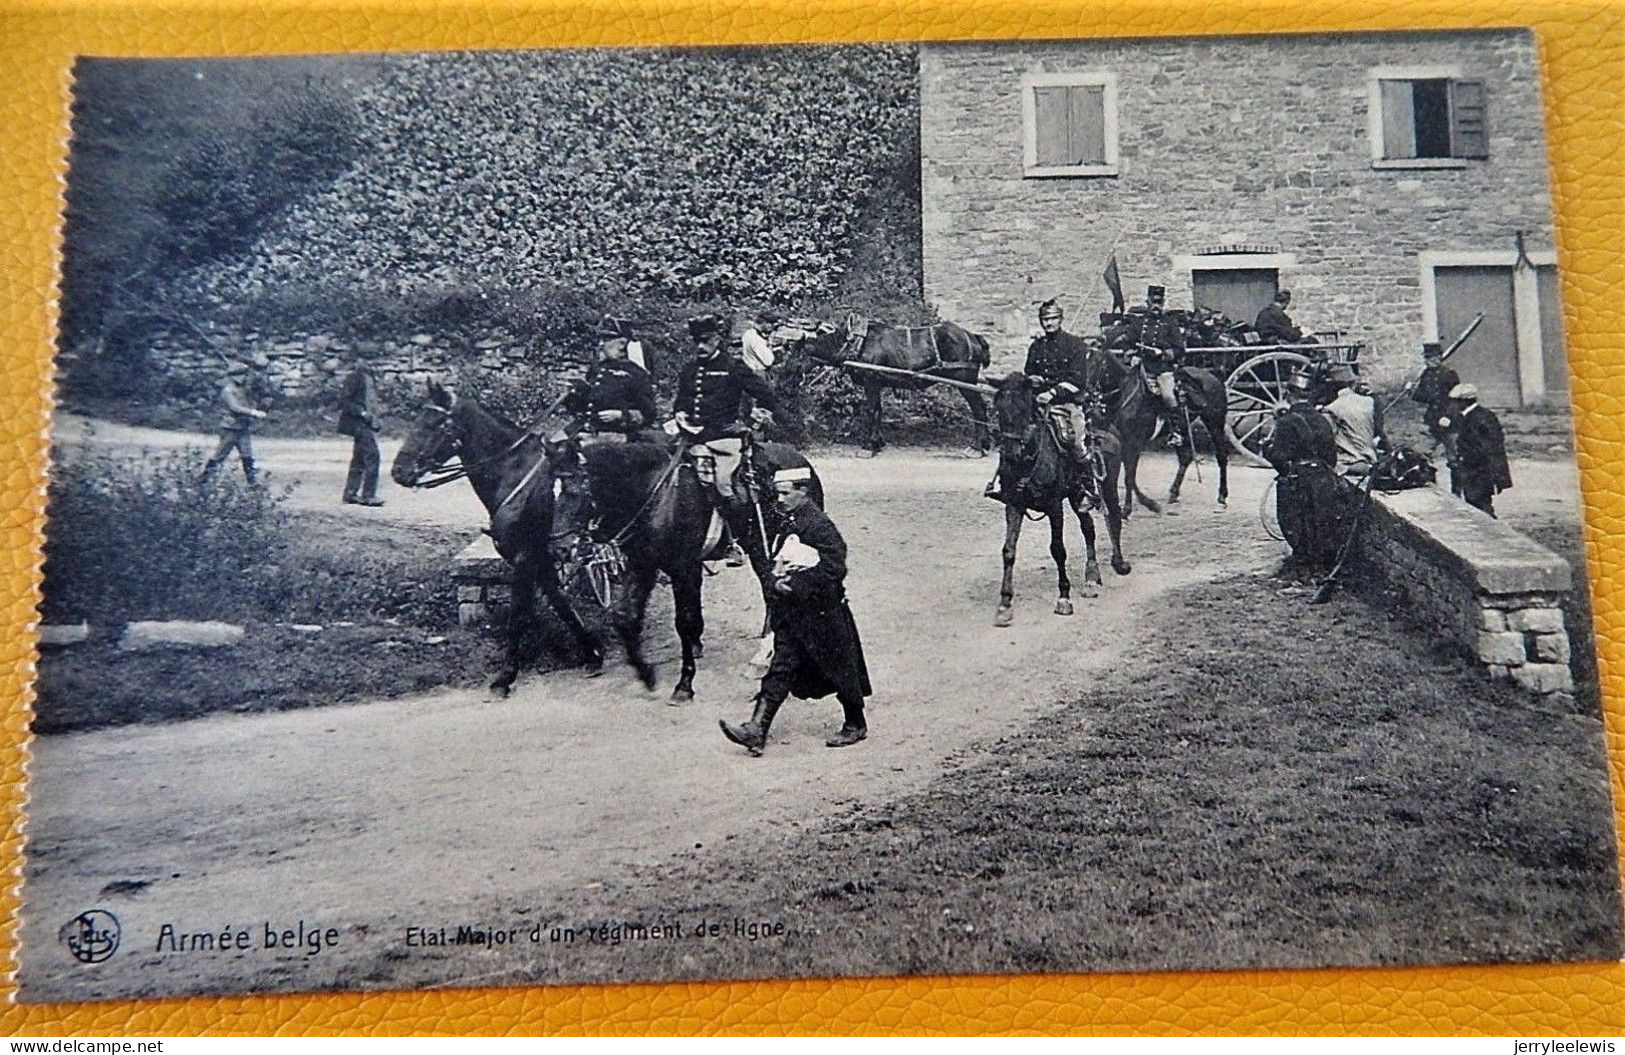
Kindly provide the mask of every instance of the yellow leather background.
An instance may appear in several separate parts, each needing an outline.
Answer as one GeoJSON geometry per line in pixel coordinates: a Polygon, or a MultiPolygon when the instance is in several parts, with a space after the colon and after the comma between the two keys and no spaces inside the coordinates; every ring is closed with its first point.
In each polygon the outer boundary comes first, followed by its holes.
{"type": "MultiPolygon", "coordinates": [[[[1543,56],[1560,250],[1616,803],[1625,787],[1625,549],[1617,535],[1625,510],[1625,356],[1620,352],[1625,308],[1625,8],[1604,0],[1343,0],[1301,5],[1293,0],[772,0],[543,0],[534,2],[395,0],[127,0],[78,3],[0,0],[0,535],[5,559],[0,564],[0,794],[6,821],[0,841],[0,866],[12,873],[20,863],[23,753],[43,470],[59,175],[63,169],[68,65],[75,54],[159,56],[626,44],[1240,33],[1532,25],[1543,56]]],[[[1625,1034],[1625,967],[1611,964],[1549,967],[888,980],[337,995],[0,1008],[0,1029],[9,1034],[748,1032],[1056,1031],[1109,1032],[1625,1034]]],[[[7,919],[17,910],[15,893],[0,898],[7,919]]],[[[2,938],[8,962],[16,936],[9,925],[2,938]]]]}

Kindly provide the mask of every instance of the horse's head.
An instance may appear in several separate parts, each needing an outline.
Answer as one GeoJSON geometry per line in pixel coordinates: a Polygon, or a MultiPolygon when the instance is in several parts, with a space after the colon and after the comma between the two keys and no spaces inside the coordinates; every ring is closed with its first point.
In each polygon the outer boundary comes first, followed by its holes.
{"type": "Polygon", "coordinates": [[[1022,443],[1033,424],[1037,421],[1039,410],[1036,399],[1036,386],[1027,375],[1019,371],[1015,371],[994,382],[996,390],[993,400],[999,436],[1004,443],[1022,443]]]}
{"type": "Polygon", "coordinates": [[[848,357],[845,351],[851,334],[851,327],[845,323],[838,325],[820,321],[810,327],[801,329],[798,346],[814,359],[837,366],[848,357]]]}
{"type": "Polygon", "coordinates": [[[407,488],[420,486],[425,477],[442,466],[458,453],[459,438],[453,411],[457,398],[455,392],[431,379],[428,390],[429,400],[423,407],[392,464],[390,477],[398,484],[407,488]]]}

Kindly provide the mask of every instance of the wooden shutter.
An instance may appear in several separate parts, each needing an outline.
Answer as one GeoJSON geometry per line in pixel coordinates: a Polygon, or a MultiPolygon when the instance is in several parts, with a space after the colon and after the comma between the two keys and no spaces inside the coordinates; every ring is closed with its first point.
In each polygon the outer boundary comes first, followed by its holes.
{"type": "Polygon", "coordinates": [[[1039,86],[1032,89],[1034,105],[1036,142],[1036,164],[1041,167],[1070,165],[1069,128],[1069,101],[1067,88],[1059,86],[1039,86]]]}
{"type": "Polygon", "coordinates": [[[1450,132],[1452,157],[1483,159],[1488,157],[1488,138],[1485,84],[1481,81],[1454,80],[1450,84],[1450,132]]]}
{"type": "Polygon", "coordinates": [[[1384,159],[1410,159],[1417,157],[1416,125],[1413,87],[1411,81],[1401,80],[1379,80],[1383,148],[1382,155],[1384,159]]]}
{"type": "Polygon", "coordinates": [[[1070,89],[1070,116],[1071,164],[1101,164],[1105,163],[1104,88],[1098,85],[1088,86],[1076,86],[1070,89]]]}

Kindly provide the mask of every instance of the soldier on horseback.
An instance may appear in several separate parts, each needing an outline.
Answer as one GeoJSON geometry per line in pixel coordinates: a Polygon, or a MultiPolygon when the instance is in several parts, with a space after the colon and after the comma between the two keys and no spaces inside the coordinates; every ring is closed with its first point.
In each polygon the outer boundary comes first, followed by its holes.
{"type": "Polygon", "coordinates": [[[1182,430],[1186,416],[1184,387],[1179,384],[1179,368],[1185,347],[1184,331],[1177,318],[1165,310],[1165,287],[1153,285],[1148,287],[1139,340],[1142,366],[1149,384],[1171,413],[1167,417],[1169,425],[1168,446],[1178,448],[1185,442],[1182,430]]]}
{"type": "Polygon", "coordinates": [[[779,409],[772,387],[740,360],[725,351],[725,329],[721,319],[713,314],[690,319],[687,326],[700,354],[682,365],[679,373],[674,408],[676,424],[687,442],[703,445],[715,461],[714,487],[724,502],[734,501],[732,478],[741,461],[747,427],[741,420],[741,403],[748,395],[758,404],[753,414],[765,419],[779,409]]]}
{"type": "Polygon", "coordinates": [[[606,317],[594,332],[600,339],[599,360],[565,398],[561,406],[575,418],[574,433],[584,437],[613,439],[621,442],[652,423],[658,414],[652,379],[647,371],[628,358],[628,345],[632,336],[629,326],[622,320],[606,317]]]}
{"type": "Polygon", "coordinates": [[[1032,342],[1023,370],[1036,384],[1038,404],[1045,407],[1062,447],[1080,468],[1090,465],[1088,438],[1089,410],[1099,411],[1107,390],[1120,378],[1121,372],[1114,358],[1062,328],[1065,313],[1054,298],[1040,305],[1039,318],[1042,334],[1032,342]]]}

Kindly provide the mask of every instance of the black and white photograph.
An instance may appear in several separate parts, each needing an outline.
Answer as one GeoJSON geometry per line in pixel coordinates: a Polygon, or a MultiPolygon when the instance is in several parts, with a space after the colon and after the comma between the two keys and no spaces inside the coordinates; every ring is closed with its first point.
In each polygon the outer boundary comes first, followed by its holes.
{"type": "Polygon", "coordinates": [[[49,481],[23,877],[19,998],[28,1002],[584,983],[1618,961],[1625,941],[1565,342],[1561,233],[1554,225],[1537,38],[1510,28],[1456,32],[146,59],[82,56],[72,70],[49,481]]]}

